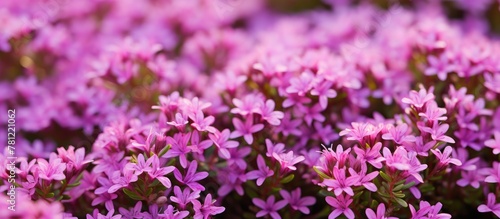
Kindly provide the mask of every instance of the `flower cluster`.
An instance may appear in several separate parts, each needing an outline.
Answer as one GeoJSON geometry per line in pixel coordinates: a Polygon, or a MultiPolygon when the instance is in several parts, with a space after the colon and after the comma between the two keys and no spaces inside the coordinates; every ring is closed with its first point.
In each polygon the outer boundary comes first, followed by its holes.
{"type": "MultiPolygon", "coordinates": [[[[12,212],[3,202],[0,218],[125,218],[274,218],[442,218],[500,217],[500,42],[493,36],[498,29],[499,3],[492,0],[471,1],[461,0],[441,4],[434,1],[419,1],[402,4],[394,1],[314,1],[310,2],[275,0],[147,0],[93,0],[78,2],[59,0],[4,0],[0,4],[0,112],[16,108],[16,179],[10,180],[7,149],[0,157],[0,192],[6,193],[13,184],[17,189],[17,210],[12,212]]],[[[0,142],[7,142],[6,130],[0,129],[0,142]]],[[[0,124],[6,128],[6,118],[0,124]]]]}

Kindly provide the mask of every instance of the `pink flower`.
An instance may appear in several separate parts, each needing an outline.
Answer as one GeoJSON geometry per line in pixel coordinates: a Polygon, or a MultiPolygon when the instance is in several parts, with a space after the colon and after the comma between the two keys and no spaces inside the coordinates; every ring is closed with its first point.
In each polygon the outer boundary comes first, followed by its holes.
{"type": "Polygon", "coordinates": [[[255,205],[262,209],[258,213],[257,211],[256,218],[263,217],[266,215],[270,215],[273,219],[281,219],[281,217],[278,213],[277,211],[281,209],[287,205],[287,201],[286,200],[282,200],[275,203],[275,197],[272,195],[267,198],[267,201],[264,201],[258,198],[253,198],[252,201],[255,205]]]}
{"type": "Polygon", "coordinates": [[[328,104],[328,98],[334,98],[337,96],[337,92],[331,88],[334,82],[326,81],[321,82],[323,83],[319,83],[315,85],[311,91],[311,95],[320,97],[319,98],[319,103],[322,109],[326,109],[328,104]]]}
{"type": "Polygon", "coordinates": [[[432,86],[428,91],[422,86],[424,85],[420,85],[420,89],[418,92],[413,90],[410,92],[409,97],[402,98],[402,102],[408,104],[412,105],[419,109],[420,109],[427,103],[435,98],[434,94],[433,93],[434,89],[432,86]]]}
{"type": "Polygon", "coordinates": [[[357,186],[363,185],[365,188],[373,192],[377,192],[377,188],[375,184],[371,182],[374,178],[378,176],[378,171],[370,172],[372,173],[367,174],[367,165],[366,163],[362,163],[360,172],[356,172],[353,168],[349,168],[349,172],[356,182],[354,185],[357,186]]]}
{"type": "Polygon", "coordinates": [[[184,178],[181,173],[178,169],[173,170],[175,178],[181,183],[186,185],[192,189],[194,191],[204,191],[205,189],[202,185],[197,182],[205,178],[209,175],[207,172],[196,172],[198,164],[197,161],[193,160],[189,165],[189,167],[186,172],[184,178]]]}
{"type": "Polygon", "coordinates": [[[262,130],[265,126],[262,124],[253,124],[253,117],[251,116],[246,119],[246,120],[244,124],[241,120],[237,118],[233,118],[233,123],[235,127],[235,131],[232,132],[230,136],[231,138],[235,138],[243,136],[245,140],[248,144],[252,144],[253,142],[253,136],[252,134],[262,130]]]}
{"type": "Polygon", "coordinates": [[[266,146],[267,150],[266,155],[268,157],[273,157],[273,153],[275,153],[279,154],[284,152],[285,145],[282,143],[278,143],[273,145],[272,141],[268,139],[265,139],[266,146]]]}
{"type": "Polygon", "coordinates": [[[166,188],[170,188],[171,186],[171,181],[166,177],[164,176],[166,175],[173,171],[177,170],[175,167],[171,166],[161,167],[166,165],[161,165],[158,157],[156,154],[151,157],[147,160],[152,160],[151,163],[151,167],[148,172],[148,174],[152,179],[156,179],[162,183],[166,188]]]}
{"type": "Polygon", "coordinates": [[[280,120],[284,118],[284,113],[280,111],[274,111],[275,106],[275,102],[270,99],[265,102],[265,104],[261,104],[259,108],[257,108],[256,112],[260,114],[263,117],[261,118],[265,120],[270,124],[276,126],[280,125],[281,121],[280,120]]]}
{"type": "Polygon", "coordinates": [[[431,138],[436,141],[441,141],[449,143],[455,143],[454,139],[450,137],[445,135],[448,129],[449,129],[449,125],[448,124],[444,124],[440,125],[436,122],[434,122],[434,124],[432,128],[428,127],[421,127],[422,132],[423,131],[431,134],[431,138]]]}
{"type": "Polygon", "coordinates": [[[387,129],[388,133],[383,134],[382,137],[385,140],[392,140],[396,143],[401,145],[401,144],[409,142],[413,142],[416,140],[414,136],[408,134],[411,133],[411,129],[408,129],[408,125],[405,123],[403,123],[395,127],[392,125],[388,125],[387,129]]]}
{"type": "Polygon", "coordinates": [[[187,155],[191,150],[188,146],[189,138],[190,140],[191,133],[184,134],[182,133],[176,133],[173,138],[169,136],[167,136],[167,141],[171,146],[170,150],[162,157],[169,158],[178,157],[181,165],[185,169],[187,165],[187,155]]]}
{"type": "Polygon", "coordinates": [[[349,195],[340,195],[335,198],[330,196],[326,197],[326,201],[329,205],[333,207],[334,209],[329,215],[328,219],[334,219],[343,214],[349,219],[351,219],[355,218],[355,214],[354,213],[349,207],[349,206],[353,201],[349,195]]]}
{"type": "Polygon", "coordinates": [[[386,217],[386,209],[384,203],[380,203],[377,208],[377,211],[375,215],[375,213],[372,209],[368,208],[366,210],[366,215],[368,219],[398,219],[395,217],[386,217]]]}
{"type": "Polygon", "coordinates": [[[452,153],[452,149],[453,150],[451,146],[447,146],[442,153],[439,149],[431,149],[432,153],[439,159],[439,165],[442,166],[446,166],[450,163],[455,165],[457,166],[461,166],[462,164],[463,163],[459,160],[454,158],[449,157],[452,153]]]}
{"type": "Polygon", "coordinates": [[[130,183],[135,182],[138,180],[138,176],[134,174],[134,170],[129,168],[124,168],[123,172],[123,176],[122,177],[120,171],[115,171],[111,177],[114,184],[109,188],[107,192],[109,193],[113,193],[120,189],[124,187],[127,187],[130,183]]]}
{"type": "Polygon", "coordinates": [[[210,126],[214,123],[215,119],[213,116],[210,116],[204,117],[204,115],[202,111],[199,111],[195,113],[195,117],[190,119],[194,119],[192,120],[195,122],[190,125],[195,128],[200,132],[207,131],[211,133],[213,133],[217,130],[212,126],[210,126]]]}
{"type": "Polygon", "coordinates": [[[284,189],[280,190],[280,193],[284,200],[286,200],[292,209],[297,210],[307,215],[311,212],[307,206],[315,205],[314,204],[316,203],[316,199],[314,197],[310,196],[302,197],[301,199],[301,189],[297,188],[290,193],[284,189]]]}
{"type": "Polygon", "coordinates": [[[173,202],[178,204],[180,209],[185,209],[186,205],[190,203],[200,197],[200,192],[199,190],[191,192],[192,191],[188,188],[186,188],[182,191],[181,192],[181,188],[177,186],[175,186],[174,189],[174,196],[170,196],[170,200],[173,202]]]}
{"type": "Polygon", "coordinates": [[[381,155],[380,151],[382,147],[382,143],[378,142],[372,147],[369,147],[364,150],[359,148],[358,146],[354,147],[354,152],[356,153],[357,157],[360,161],[366,161],[376,168],[380,169],[381,167],[382,169],[382,162],[386,159],[381,155]]]}
{"type": "Polygon", "coordinates": [[[194,219],[207,219],[212,215],[216,215],[221,213],[224,212],[225,208],[223,207],[214,206],[215,200],[212,201],[212,197],[209,193],[205,198],[203,205],[202,203],[197,200],[196,199],[192,201],[193,207],[195,211],[194,219]]]}
{"type": "Polygon", "coordinates": [[[500,162],[494,162],[493,164],[493,168],[489,169],[487,177],[483,180],[486,182],[491,183],[500,183],[500,162]]]}
{"type": "Polygon", "coordinates": [[[488,195],[487,202],[486,204],[482,204],[477,208],[479,212],[492,212],[498,217],[500,217],[500,203],[496,203],[496,197],[494,193],[489,193],[488,195]]]}
{"type": "Polygon", "coordinates": [[[274,171],[269,168],[266,164],[264,158],[259,154],[257,158],[258,170],[254,170],[247,173],[246,175],[249,180],[257,179],[257,183],[256,181],[257,186],[261,186],[267,177],[274,175],[274,171]]]}
{"type": "Polygon", "coordinates": [[[219,151],[219,155],[221,158],[228,159],[231,157],[230,153],[228,149],[238,147],[239,143],[236,141],[229,141],[230,133],[229,129],[226,129],[221,132],[217,131],[215,133],[209,134],[209,138],[212,140],[219,151]]]}
{"type": "Polygon", "coordinates": [[[354,196],[354,193],[351,187],[352,186],[353,186],[357,183],[358,177],[353,176],[347,177],[346,178],[346,173],[345,168],[340,169],[336,167],[334,167],[333,174],[334,178],[332,179],[325,179],[322,184],[328,187],[328,191],[329,191],[333,190],[336,196],[340,195],[344,192],[350,196],[354,196]]]}
{"type": "Polygon", "coordinates": [[[37,161],[37,165],[38,163],[36,170],[39,177],[39,178],[51,181],[54,180],[62,180],[66,178],[64,172],[66,169],[66,164],[62,163],[62,159],[60,158],[56,158],[55,156],[51,156],[48,163],[44,158],[38,158],[37,161]]]}
{"type": "Polygon", "coordinates": [[[305,158],[302,156],[295,156],[292,150],[287,153],[279,153],[279,154],[275,152],[273,154],[273,158],[277,160],[280,164],[281,168],[281,171],[284,172],[287,170],[296,170],[296,168],[294,165],[304,160],[305,158]]]}
{"type": "Polygon", "coordinates": [[[493,154],[500,154],[500,131],[495,131],[494,134],[494,139],[490,139],[485,141],[484,145],[493,149],[493,154]]]}
{"type": "Polygon", "coordinates": [[[428,56],[428,60],[429,66],[424,72],[425,75],[437,75],[440,80],[442,81],[446,80],[447,74],[452,72],[456,70],[456,66],[451,63],[450,62],[450,54],[445,52],[446,53],[442,53],[439,57],[432,56],[428,56]]]}

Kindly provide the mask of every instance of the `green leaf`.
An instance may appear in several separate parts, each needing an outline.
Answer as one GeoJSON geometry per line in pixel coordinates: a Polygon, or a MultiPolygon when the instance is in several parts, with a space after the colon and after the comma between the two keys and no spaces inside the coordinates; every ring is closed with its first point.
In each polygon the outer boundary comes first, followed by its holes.
{"type": "Polygon", "coordinates": [[[396,203],[397,203],[401,206],[405,208],[409,206],[408,205],[407,202],[402,199],[398,198],[395,199],[396,203]]]}
{"type": "Polygon", "coordinates": [[[290,174],[292,175],[289,175],[281,180],[280,182],[283,184],[285,184],[293,180],[294,178],[294,174],[290,174]]]}
{"type": "Polygon", "coordinates": [[[132,191],[126,188],[125,187],[122,191],[128,196],[133,199],[136,200],[142,200],[142,196],[141,198],[139,195],[132,191]]]}
{"type": "Polygon", "coordinates": [[[171,145],[169,144],[167,144],[166,147],[163,148],[158,155],[158,157],[161,157],[165,154],[171,149],[171,145]]]}
{"type": "Polygon", "coordinates": [[[81,181],[76,182],[71,184],[68,184],[67,187],[70,188],[78,186],[81,184],[81,181]]]}
{"type": "Polygon", "coordinates": [[[380,192],[378,192],[376,193],[383,197],[387,198],[391,198],[392,197],[388,194],[380,192]]]}
{"type": "Polygon", "coordinates": [[[160,183],[158,180],[154,180],[151,184],[148,185],[148,187],[154,187],[160,183]]]}
{"type": "Polygon", "coordinates": [[[271,190],[274,192],[278,192],[283,188],[276,187],[271,190]]]}
{"type": "Polygon", "coordinates": [[[390,177],[385,173],[382,171],[379,172],[379,173],[382,178],[388,182],[391,182],[392,181],[390,177]]]}
{"type": "Polygon", "coordinates": [[[320,170],[315,166],[313,166],[313,168],[315,171],[321,178],[326,179],[331,179],[331,178],[320,170]]]}
{"type": "Polygon", "coordinates": [[[409,183],[404,185],[402,189],[403,190],[409,189],[411,187],[415,185],[415,181],[414,183],[413,181],[409,183]]]}
{"type": "Polygon", "coordinates": [[[405,185],[404,184],[400,184],[396,186],[395,186],[392,191],[394,192],[398,192],[398,191],[402,190],[405,185]]]}
{"type": "Polygon", "coordinates": [[[405,196],[406,195],[400,192],[397,193],[393,193],[394,196],[398,198],[404,198],[405,196]]]}
{"type": "Polygon", "coordinates": [[[55,196],[54,192],[51,192],[50,194],[49,192],[45,198],[53,198],[55,196]]]}

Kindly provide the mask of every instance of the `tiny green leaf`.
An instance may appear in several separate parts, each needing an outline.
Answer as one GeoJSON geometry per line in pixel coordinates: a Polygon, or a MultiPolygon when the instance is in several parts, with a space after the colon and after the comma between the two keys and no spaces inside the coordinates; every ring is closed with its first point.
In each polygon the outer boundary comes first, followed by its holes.
{"type": "Polygon", "coordinates": [[[285,184],[293,180],[294,178],[294,174],[290,174],[292,175],[289,175],[281,180],[280,182],[283,184],[285,184]]]}

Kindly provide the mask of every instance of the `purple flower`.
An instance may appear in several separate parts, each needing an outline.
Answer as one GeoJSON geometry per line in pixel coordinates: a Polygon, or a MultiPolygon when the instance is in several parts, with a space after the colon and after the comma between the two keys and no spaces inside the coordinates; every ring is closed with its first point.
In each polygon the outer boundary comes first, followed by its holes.
{"type": "Polygon", "coordinates": [[[418,92],[413,90],[410,92],[409,97],[402,98],[402,102],[408,104],[412,105],[417,108],[420,109],[427,103],[432,100],[434,100],[435,97],[433,93],[435,87],[431,87],[428,91],[422,86],[424,85],[420,85],[420,89],[418,92]]]}
{"type": "Polygon", "coordinates": [[[132,219],[139,218],[141,215],[142,206],[142,202],[140,201],[138,201],[133,208],[130,208],[130,210],[126,210],[125,208],[120,207],[119,210],[120,213],[124,219],[132,219]]]}
{"type": "Polygon", "coordinates": [[[188,146],[193,153],[203,154],[203,151],[211,146],[212,146],[213,142],[214,141],[208,140],[201,141],[200,135],[198,131],[194,130],[193,129],[191,136],[191,145],[188,146]]]}
{"type": "Polygon", "coordinates": [[[279,154],[284,152],[285,145],[282,143],[278,143],[274,145],[273,144],[271,140],[267,139],[265,139],[266,146],[267,150],[266,155],[268,157],[273,157],[273,153],[275,153],[279,154]]]}
{"type": "Polygon", "coordinates": [[[378,142],[372,147],[369,147],[364,150],[359,148],[358,146],[354,147],[354,152],[356,153],[357,157],[361,162],[366,161],[376,168],[380,169],[381,167],[382,169],[382,161],[385,161],[385,158],[381,155],[380,151],[382,147],[382,143],[378,142]]]}
{"type": "Polygon", "coordinates": [[[186,114],[176,113],[174,118],[176,119],[174,120],[166,123],[169,125],[175,126],[177,128],[181,130],[187,123],[188,125],[188,116],[186,114]]]}
{"type": "Polygon", "coordinates": [[[284,113],[279,111],[274,111],[275,106],[275,102],[270,99],[265,102],[265,104],[261,104],[259,108],[257,108],[256,112],[260,114],[263,117],[261,118],[265,120],[270,124],[276,126],[280,125],[281,121],[280,120],[284,118],[284,113]]]}
{"type": "Polygon", "coordinates": [[[214,123],[215,119],[213,116],[204,117],[204,115],[202,111],[199,111],[195,113],[195,117],[194,118],[190,118],[195,122],[190,125],[195,128],[200,132],[207,131],[211,133],[213,133],[217,130],[212,126],[210,126],[214,123]]]}
{"type": "Polygon", "coordinates": [[[267,177],[274,175],[274,171],[269,168],[266,164],[264,158],[259,154],[257,158],[258,170],[254,170],[247,173],[246,175],[249,180],[257,179],[256,185],[261,186],[267,177]]]}
{"type": "Polygon", "coordinates": [[[392,125],[388,125],[387,129],[388,133],[383,134],[382,137],[385,140],[392,140],[396,143],[401,145],[401,144],[409,142],[413,142],[416,140],[414,136],[409,134],[411,131],[411,129],[408,129],[408,125],[405,123],[403,123],[395,127],[392,125]]]}
{"type": "Polygon", "coordinates": [[[487,198],[487,202],[485,206],[485,204],[482,204],[477,208],[479,212],[490,212],[494,213],[497,217],[500,217],[500,203],[496,203],[496,197],[495,193],[489,193],[487,198]]]}
{"type": "Polygon", "coordinates": [[[313,204],[317,203],[315,198],[311,196],[301,197],[301,189],[297,188],[290,193],[284,189],[280,190],[280,193],[284,200],[286,200],[292,209],[301,211],[303,213],[307,215],[311,212],[307,206],[315,205],[313,204]]]}
{"type": "Polygon", "coordinates": [[[447,146],[442,153],[439,149],[431,149],[432,153],[439,159],[439,161],[438,165],[442,166],[446,166],[450,163],[451,163],[457,166],[461,166],[462,164],[463,163],[459,160],[454,158],[449,157],[452,153],[452,149],[453,150],[451,146],[447,146]]]}
{"type": "Polygon", "coordinates": [[[207,219],[212,215],[216,215],[221,213],[224,212],[225,208],[223,207],[219,207],[214,205],[215,199],[213,202],[211,194],[208,194],[205,198],[203,205],[197,200],[192,200],[193,208],[195,211],[194,219],[207,219]]]}
{"type": "Polygon", "coordinates": [[[274,219],[281,219],[281,217],[278,213],[277,211],[283,208],[287,205],[287,201],[286,200],[282,200],[275,203],[275,197],[272,195],[268,197],[266,201],[263,200],[258,198],[253,198],[252,201],[255,205],[262,209],[258,212],[257,212],[256,216],[257,218],[266,216],[267,215],[271,216],[274,219]]]}
{"type": "Polygon", "coordinates": [[[467,187],[465,186],[470,185],[474,188],[479,188],[481,182],[483,182],[485,177],[481,174],[478,174],[477,170],[472,170],[474,171],[463,171],[461,172],[461,176],[462,178],[457,181],[457,185],[461,186],[462,187],[467,187]]]}
{"type": "Polygon", "coordinates": [[[429,102],[426,107],[426,111],[424,112],[420,112],[418,115],[422,117],[427,119],[427,120],[432,122],[443,121],[447,119],[446,115],[447,111],[445,108],[440,108],[438,107],[436,102],[429,102]]]}
{"type": "Polygon", "coordinates": [[[445,52],[446,53],[442,53],[439,57],[432,56],[428,56],[428,60],[429,66],[424,72],[425,75],[437,75],[440,80],[442,81],[446,80],[447,74],[452,72],[456,70],[456,66],[450,63],[450,54],[445,52]]]}
{"type": "Polygon", "coordinates": [[[286,171],[287,169],[290,170],[296,170],[296,168],[294,165],[304,160],[305,158],[302,156],[295,156],[292,150],[287,153],[279,153],[279,154],[275,152],[273,154],[273,158],[277,160],[280,164],[282,173],[286,171]]]}
{"type": "Polygon", "coordinates": [[[253,117],[251,116],[246,119],[244,125],[241,120],[237,118],[233,118],[233,120],[232,121],[235,127],[235,131],[232,132],[230,136],[231,138],[235,138],[243,136],[245,140],[248,144],[252,144],[253,142],[253,136],[252,134],[262,130],[265,126],[262,124],[253,124],[253,117]]]}
{"type": "Polygon", "coordinates": [[[179,160],[182,167],[185,168],[187,167],[187,160],[186,155],[191,151],[189,147],[188,148],[188,144],[191,134],[191,133],[184,134],[180,133],[176,134],[175,134],[173,138],[169,136],[167,136],[167,140],[168,144],[171,144],[171,149],[162,157],[168,158],[179,157],[179,160]]]}
{"type": "Polygon", "coordinates": [[[351,187],[355,185],[359,179],[359,178],[354,176],[346,177],[346,172],[345,168],[339,169],[338,167],[334,167],[333,172],[334,179],[325,179],[322,184],[327,187],[328,192],[333,190],[336,196],[340,195],[344,192],[349,195],[353,197],[354,193],[351,187]]]}
{"type": "Polygon", "coordinates": [[[245,96],[243,100],[237,99],[233,99],[233,103],[236,107],[231,110],[231,113],[235,114],[239,114],[243,116],[251,115],[253,113],[258,112],[257,104],[262,104],[263,102],[262,98],[256,95],[250,94],[245,96]]]}
{"type": "Polygon", "coordinates": [[[491,183],[500,183],[500,162],[494,162],[493,164],[493,168],[489,169],[487,177],[483,180],[486,182],[491,183]]]}
{"type": "Polygon", "coordinates": [[[174,169],[174,175],[177,180],[183,184],[187,185],[190,188],[194,191],[204,191],[205,189],[202,185],[197,182],[205,178],[209,175],[207,172],[196,172],[198,164],[197,161],[193,160],[189,165],[189,167],[186,172],[184,178],[181,173],[178,169],[174,169]]]}
{"type": "Polygon", "coordinates": [[[329,81],[323,81],[323,82],[316,84],[311,91],[311,95],[320,97],[319,98],[319,103],[322,109],[326,109],[328,104],[328,98],[334,98],[337,96],[337,92],[334,90],[329,88],[331,88],[333,84],[333,83],[329,81]]]}
{"type": "Polygon", "coordinates": [[[51,156],[48,163],[45,159],[41,158],[37,158],[37,164],[36,168],[39,178],[51,181],[54,180],[62,180],[66,178],[64,172],[66,168],[66,164],[62,163],[62,159],[60,158],[56,158],[55,156],[51,156]]]}
{"type": "Polygon", "coordinates": [[[380,203],[377,208],[377,212],[375,213],[372,209],[368,208],[367,208],[365,212],[368,219],[398,219],[395,217],[386,217],[385,215],[386,213],[386,209],[384,203],[380,203]]]}
{"type": "Polygon", "coordinates": [[[395,168],[402,171],[411,169],[410,168],[408,154],[406,150],[403,147],[399,146],[401,147],[397,147],[393,155],[390,151],[389,148],[385,147],[383,149],[383,154],[386,160],[386,165],[389,167],[395,168]]]}
{"type": "Polygon", "coordinates": [[[135,182],[138,180],[138,176],[134,174],[134,170],[130,168],[124,168],[123,172],[123,176],[122,177],[120,171],[115,171],[111,177],[114,184],[108,189],[108,193],[113,193],[120,189],[124,187],[127,187],[131,182],[135,182]]]}
{"type": "Polygon", "coordinates": [[[137,158],[137,162],[135,163],[131,163],[127,164],[130,169],[131,167],[134,171],[135,169],[135,175],[139,175],[143,173],[144,172],[149,172],[151,168],[152,167],[150,167],[153,160],[152,159],[148,159],[146,162],[143,154],[139,154],[137,158]]]}
{"type": "Polygon", "coordinates": [[[189,211],[179,211],[175,210],[173,206],[172,205],[168,205],[166,209],[165,208],[164,213],[157,215],[166,219],[182,219],[186,218],[189,214],[189,211]]]}
{"type": "Polygon", "coordinates": [[[103,193],[98,196],[92,201],[91,205],[94,206],[99,205],[97,204],[105,203],[105,205],[106,209],[110,211],[114,209],[114,207],[113,200],[117,198],[118,196],[117,194],[103,193]]]}
{"type": "Polygon", "coordinates": [[[347,135],[347,140],[358,141],[363,145],[366,143],[364,140],[365,137],[371,138],[373,139],[382,129],[381,127],[368,123],[364,123],[352,122],[351,124],[352,128],[347,128],[339,133],[340,136],[344,136],[347,135]]]}
{"type": "Polygon", "coordinates": [[[356,182],[354,185],[357,186],[363,185],[365,188],[373,192],[377,192],[377,188],[375,184],[371,182],[374,178],[378,176],[378,171],[370,172],[372,173],[367,174],[367,167],[366,163],[362,163],[360,172],[356,172],[353,168],[349,168],[349,172],[356,182]]]}
{"type": "Polygon", "coordinates": [[[334,209],[329,215],[328,219],[334,219],[343,214],[349,219],[351,219],[355,218],[355,214],[354,213],[349,207],[349,206],[353,201],[349,195],[342,195],[344,194],[340,195],[335,198],[330,196],[326,197],[326,201],[329,205],[333,207],[334,209]]]}
{"type": "Polygon", "coordinates": [[[230,133],[229,129],[226,129],[221,132],[217,131],[213,134],[209,134],[209,138],[214,142],[219,151],[219,155],[220,157],[225,159],[229,159],[231,156],[228,150],[229,148],[233,148],[238,147],[239,143],[235,141],[229,141],[230,133]]]}
{"type": "Polygon", "coordinates": [[[295,77],[290,80],[290,86],[286,88],[286,92],[292,94],[296,94],[300,96],[305,96],[306,93],[314,86],[316,82],[315,77],[312,72],[308,71],[304,71],[300,76],[301,77],[295,77]]]}
{"type": "MultiPolygon", "coordinates": [[[[152,165],[150,170],[149,168],[148,174],[152,179],[156,179],[162,183],[166,188],[170,188],[171,186],[171,181],[166,177],[164,176],[171,172],[177,170],[174,166],[160,167],[164,165],[161,165],[158,157],[156,154],[147,160],[152,160],[151,163],[152,165]]],[[[175,171],[174,174],[175,176],[175,171]]]]}
{"type": "Polygon", "coordinates": [[[434,122],[434,124],[432,128],[428,127],[421,127],[422,132],[423,131],[431,134],[431,138],[436,141],[441,141],[449,143],[455,143],[454,139],[450,137],[445,135],[448,129],[449,129],[449,125],[448,124],[444,124],[440,125],[436,122],[434,122]]]}
{"type": "Polygon", "coordinates": [[[301,135],[303,133],[297,128],[302,124],[302,120],[298,119],[296,119],[292,120],[291,116],[293,116],[289,113],[285,113],[284,117],[281,122],[281,124],[274,129],[276,133],[281,133],[285,136],[289,136],[291,134],[297,136],[301,135]]]}
{"type": "Polygon", "coordinates": [[[494,134],[494,139],[490,139],[486,141],[485,141],[484,145],[493,149],[493,154],[500,154],[500,131],[495,131],[494,134]]]}
{"type": "Polygon", "coordinates": [[[182,192],[181,189],[181,188],[177,186],[175,186],[174,189],[174,196],[170,196],[170,200],[173,202],[178,204],[180,209],[185,209],[187,204],[188,204],[200,197],[200,191],[195,191],[191,192],[189,188],[185,188],[182,192]]]}

